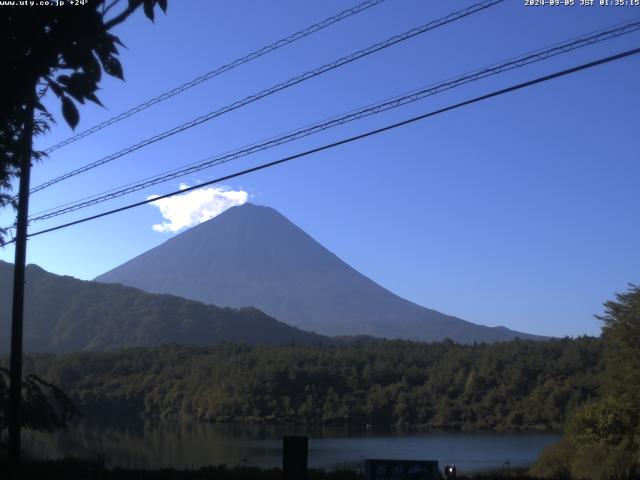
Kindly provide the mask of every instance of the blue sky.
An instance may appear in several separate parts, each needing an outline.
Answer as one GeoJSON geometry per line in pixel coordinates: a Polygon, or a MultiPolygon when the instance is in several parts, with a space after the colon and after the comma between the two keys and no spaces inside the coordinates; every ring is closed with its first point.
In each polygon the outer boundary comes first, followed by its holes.
{"type": "MultiPolygon", "coordinates": [[[[640,282],[640,201],[640,120],[640,58],[634,57],[452,112],[384,134],[224,183],[224,187],[258,204],[274,207],[352,266],[390,290],[414,302],[478,323],[555,336],[599,333],[601,304],[632,282],[640,282]]],[[[512,0],[385,50],[240,109],[32,196],[30,212],[36,212],[218,154],[334,115],[640,15],[640,7],[525,7],[523,1],[512,0]]],[[[349,1],[172,1],[167,16],[160,15],[153,25],[140,12],[116,32],[128,47],[121,56],[127,82],[106,78],[99,96],[106,107],[82,106],[79,131],[260,47],[356,4],[349,1]]],[[[380,5],[214,79],[123,122],[59,150],[33,169],[32,186],[296,75],[473,3],[469,1],[389,0],[380,5]]],[[[174,190],[182,183],[191,185],[447,105],[524,80],[640,45],[640,34],[636,33],[528,67],[461,87],[402,108],[149,189],[94,208],[31,226],[32,231],[174,190]]],[[[150,205],[29,240],[28,261],[56,273],[89,280],[176,234],[154,226],[167,223],[159,208],[150,205]]],[[[41,149],[69,137],[72,131],[61,119],[50,134],[36,141],[41,149]]],[[[5,248],[0,258],[13,261],[13,248],[5,248]]],[[[12,222],[10,211],[0,213],[4,225],[12,222]]],[[[60,117],[57,102],[49,100],[51,111],[60,117]]],[[[189,211],[188,201],[177,212],[189,211]]]]}

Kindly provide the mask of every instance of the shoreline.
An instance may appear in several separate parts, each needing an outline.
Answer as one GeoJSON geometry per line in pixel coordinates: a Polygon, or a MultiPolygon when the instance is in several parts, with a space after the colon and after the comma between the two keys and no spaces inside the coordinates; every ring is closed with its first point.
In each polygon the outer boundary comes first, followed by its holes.
{"type": "MultiPolygon", "coordinates": [[[[104,480],[116,479],[165,480],[191,480],[202,479],[231,480],[247,480],[251,479],[270,480],[282,480],[282,468],[264,468],[248,466],[237,467],[229,467],[225,465],[209,466],[193,469],[139,469],[107,468],[101,461],[90,461],[73,458],[43,461],[30,459],[23,461],[21,478],[26,479],[34,478],[63,479],[71,480],[93,478],[104,480]]],[[[307,476],[307,480],[362,480],[362,471],[354,469],[329,470],[310,468],[307,476]]],[[[492,471],[468,472],[464,475],[458,475],[457,479],[497,480],[518,478],[524,480],[533,479],[527,474],[527,469],[511,469],[507,472],[492,471]]],[[[8,467],[3,457],[0,461],[0,473],[8,475],[8,467]]]]}

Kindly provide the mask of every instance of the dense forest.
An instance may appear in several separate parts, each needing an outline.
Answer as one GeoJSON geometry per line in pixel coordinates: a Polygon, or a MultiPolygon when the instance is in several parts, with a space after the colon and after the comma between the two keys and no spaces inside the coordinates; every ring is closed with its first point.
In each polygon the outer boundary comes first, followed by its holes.
{"type": "Polygon", "coordinates": [[[583,478],[596,480],[640,478],[640,287],[631,284],[629,290],[616,296],[616,300],[605,302],[605,316],[599,317],[604,323],[602,336],[603,356],[603,372],[599,379],[601,384],[598,397],[586,403],[570,414],[564,428],[565,436],[561,442],[544,450],[531,471],[535,476],[549,478],[583,478]]]}
{"type": "Polygon", "coordinates": [[[66,390],[87,418],[110,416],[127,417],[193,418],[207,422],[254,422],[339,425],[404,425],[409,427],[506,430],[519,429],[560,429],[568,413],[597,395],[602,347],[599,339],[584,337],[543,342],[517,340],[495,344],[461,345],[448,341],[430,344],[396,341],[330,346],[255,347],[233,344],[204,347],[169,346],[128,349],[116,352],[84,352],[58,356],[42,354],[28,356],[26,367],[66,390]]]}

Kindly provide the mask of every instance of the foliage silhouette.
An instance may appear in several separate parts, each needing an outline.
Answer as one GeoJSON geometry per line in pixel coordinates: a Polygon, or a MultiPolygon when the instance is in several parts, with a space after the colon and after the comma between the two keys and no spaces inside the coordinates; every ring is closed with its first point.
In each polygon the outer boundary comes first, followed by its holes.
{"type": "MultiPolygon", "coordinates": [[[[92,0],[84,5],[74,5],[70,2],[61,2],[62,6],[3,6],[0,19],[0,89],[0,207],[15,204],[11,191],[12,179],[19,175],[19,166],[27,140],[28,124],[33,121],[33,135],[39,135],[49,130],[54,118],[40,101],[51,90],[60,100],[64,119],[73,129],[79,124],[80,116],[75,102],[82,104],[87,100],[102,105],[96,95],[103,72],[124,80],[123,69],[118,59],[118,47],[123,45],[119,38],[111,33],[112,29],[123,22],[141,6],[148,18],[153,20],[156,5],[166,12],[167,0],[92,0]],[[29,118],[30,105],[36,109],[35,119],[29,118]]],[[[39,160],[45,155],[41,152],[33,152],[32,159],[39,160]]],[[[0,242],[7,233],[3,228],[0,232],[0,242]]]]}
{"type": "MultiPolygon", "coordinates": [[[[30,374],[23,380],[22,391],[23,400],[22,415],[22,426],[28,429],[42,431],[67,430],[68,422],[81,415],[66,394],[56,386],[46,381],[34,374],[30,374]]],[[[9,387],[10,379],[9,370],[0,366],[0,438],[8,426],[9,387]]]]}
{"type": "Polygon", "coordinates": [[[561,443],[549,447],[541,456],[531,472],[538,476],[548,478],[569,477],[602,480],[620,478],[637,478],[640,474],[640,287],[631,284],[627,292],[616,295],[616,301],[605,302],[605,315],[598,318],[604,322],[602,338],[604,349],[604,369],[598,379],[602,386],[600,395],[597,399],[586,404],[572,415],[567,424],[565,437],[561,443]]]}

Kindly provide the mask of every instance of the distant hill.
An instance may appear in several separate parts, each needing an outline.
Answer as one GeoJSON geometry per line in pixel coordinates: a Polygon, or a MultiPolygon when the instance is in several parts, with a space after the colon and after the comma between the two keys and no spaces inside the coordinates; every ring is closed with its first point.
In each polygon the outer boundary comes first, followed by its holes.
{"type": "MultiPolygon", "coordinates": [[[[226,341],[270,345],[285,345],[293,343],[305,345],[331,342],[328,338],[291,327],[266,315],[255,308],[232,309],[213,306],[167,294],[162,295],[152,294],[134,288],[79,280],[72,277],[54,275],[35,265],[28,265],[26,276],[24,337],[25,351],[57,353],[84,350],[104,350],[133,346],[148,346],[174,343],[207,346],[226,341]]],[[[8,352],[13,265],[0,260],[0,351],[8,352]]]]}
{"type": "Polygon", "coordinates": [[[290,325],[332,336],[359,335],[427,341],[437,341],[448,337],[461,343],[504,341],[516,338],[535,339],[543,338],[502,328],[482,326],[420,306],[401,298],[372,281],[348,265],[275,210],[267,207],[246,204],[228,210],[216,217],[184,232],[114,269],[96,278],[97,281],[130,285],[153,293],[169,293],[211,304],[236,307],[253,306],[290,325]]]}

